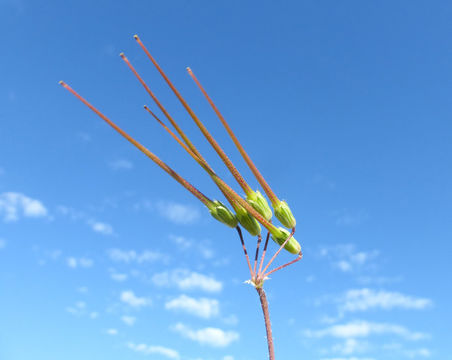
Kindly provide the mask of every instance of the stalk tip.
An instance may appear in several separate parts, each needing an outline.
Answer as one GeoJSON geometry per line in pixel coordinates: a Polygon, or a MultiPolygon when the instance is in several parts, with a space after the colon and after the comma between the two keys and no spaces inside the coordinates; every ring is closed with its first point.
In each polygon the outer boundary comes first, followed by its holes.
{"type": "Polygon", "coordinates": [[[190,67],[186,67],[186,71],[191,74],[192,72],[191,68],[190,67]]]}
{"type": "Polygon", "coordinates": [[[65,84],[64,81],[60,80],[58,83],[61,85],[64,85],[65,84]]]}
{"type": "Polygon", "coordinates": [[[136,41],[137,40],[139,39],[138,35],[135,34],[133,37],[136,41]]]}

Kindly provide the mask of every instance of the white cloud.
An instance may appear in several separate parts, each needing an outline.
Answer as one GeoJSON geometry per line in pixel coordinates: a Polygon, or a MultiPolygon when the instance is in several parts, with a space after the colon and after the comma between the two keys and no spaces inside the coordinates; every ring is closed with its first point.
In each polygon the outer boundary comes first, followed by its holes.
{"type": "Polygon", "coordinates": [[[123,291],[120,296],[120,300],[125,303],[133,307],[140,308],[138,307],[147,306],[151,304],[151,303],[150,299],[143,297],[139,297],[135,295],[133,291],[127,290],[128,291],[123,291]]]}
{"type": "Polygon", "coordinates": [[[177,269],[170,272],[164,272],[156,274],[152,277],[152,281],[155,285],[160,286],[175,286],[182,290],[193,290],[197,289],[202,290],[208,292],[218,292],[222,290],[222,283],[212,277],[207,276],[203,274],[183,269],[177,269]]]}
{"type": "Polygon", "coordinates": [[[86,303],[83,301],[77,301],[74,306],[67,307],[66,310],[68,312],[73,315],[77,316],[81,316],[86,314],[86,303]]]}
{"type": "Polygon", "coordinates": [[[170,235],[169,237],[171,241],[175,243],[178,249],[183,251],[192,250],[193,253],[198,254],[203,258],[208,260],[214,258],[214,252],[210,246],[210,241],[194,241],[183,236],[170,235]]]}
{"type": "Polygon", "coordinates": [[[366,357],[367,358],[357,357],[346,357],[348,358],[342,357],[336,357],[332,358],[323,358],[320,360],[375,360],[374,358],[370,358],[366,357]]]}
{"type": "Polygon", "coordinates": [[[160,202],[157,204],[157,208],[161,215],[171,221],[177,224],[185,224],[183,225],[194,223],[200,216],[199,210],[195,207],[178,203],[166,202],[160,202]]]}
{"type": "Polygon", "coordinates": [[[80,257],[78,261],[80,266],[86,268],[91,267],[93,264],[94,263],[92,259],[82,257],[81,259],[80,257]]]}
{"type": "Polygon", "coordinates": [[[222,318],[223,323],[227,324],[228,325],[237,325],[239,321],[238,317],[236,315],[232,314],[226,317],[222,318]]]}
{"type": "Polygon", "coordinates": [[[377,250],[367,251],[369,252],[361,251],[357,251],[354,244],[340,244],[333,246],[325,246],[321,248],[319,253],[321,257],[324,257],[330,260],[333,266],[343,272],[350,272],[357,269],[361,268],[369,263],[379,255],[379,253],[377,250]]]}
{"type": "Polygon", "coordinates": [[[75,221],[86,218],[86,214],[73,208],[66,206],[62,205],[58,205],[60,206],[57,206],[57,212],[62,215],[67,217],[74,221],[75,221]]]}
{"type": "Polygon", "coordinates": [[[234,360],[234,357],[230,355],[227,355],[223,357],[223,360],[234,360]]]}
{"type": "Polygon", "coordinates": [[[141,344],[128,343],[128,348],[136,352],[138,352],[142,353],[146,355],[150,355],[155,354],[164,356],[170,359],[180,359],[180,357],[179,353],[175,350],[166,347],[160,346],[141,344]]]}
{"type": "Polygon", "coordinates": [[[113,335],[113,336],[118,334],[118,330],[113,328],[109,328],[111,329],[107,329],[106,332],[109,335],[113,335]]]}
{"type": "Polygon", "coordinates": [[[107,223],[98,221],[92,218],[86,213],[64,205],[59,205],[57,208],[57,212],[73,221],[82,221],[88,225],[94,231],[101,234],[106,235],[115,235],[112,225],[107,223]]]}
{"type": "Polygon", "coordinates": [[[421,348],[419,349],[411,350],[407,350],[404,352],[406,356],[410,358],[423,357],[429,357],[431,356],[431,352],[429,349],[425,348],[421,348]]]}
{"type": "Polygon", "coordinates": [[[62,251],[58,249],[50,250],[43,250],[43,251],[37,246],[33,246],[33,251],[40,257],[38,261],[38,264],[42,266],[43,265],[47,264],[48,261],[54,261],[58,260],[61,256],[62,255],[62,251]]]}
{"type": "Polygon", "coordinates": [[[6,247],[6,240],[0,238],[0,249],[2,249],[6,247]]]}
{"type": "Polygon", "coordinates": [[[193,241],[192,241],[187,238],[183,236],[170,235],[169,237],[171,241],[175,243],[176,244],[178,249],[185,250],[186,250],[192,247],[193,243],[193,241]]]}
{"type": "Polygon", "coordinates": [[[44,217],[48,215],[48,212],[45,206],[38,200],[28,197],[21,193],[13,192],[5,192],[0,195],[0,214],[5,222],[17,221],[21,215],[25,217],[44,217]]]}
{"type": "Polygon", "coordinates": [[[383,323],[375,323],[364,321],[355,321],[344,324],[334,325],[324,329],[315,331],[308,330],[305,332],[306,336],[321,338],[327,336],[338,338],[344,338],[367,337],[371,335],[397,335],[409,340],[420,340],[428,337],[428,335],[420,332],[412,332],[400,325],[383,323]]]}
{"type": "Polygon", "coordinates": [[[136,262],[140,264],[147,262],[154,262],[159,260],[164,261],[168,261],[168,256],[157,251],[145,250],[139,254],[134,250],[123,250],[115,248],[108,250],[108,254],[111,260],[118,262],[123,262],[127,263],[132,262],[136,262]]]}
{"type": "Polygon", "coordinates": [[[76,268],[77,266],[77,259],[73,257],[69,257],[68,259],[67,257],[67,265],[72,268],[76,268]]]}
{"type": "Polygon", "coordinates": [[[363,211],[353,212],[352,212],[347,209],[343,209],[343,210],[336,212],[336,223],[337,225],[346,226],[358,225],[359,224],[368,217],[367,213],[363,211]]]}
{"type": "Polygon", "coordinates": [[[95,319],[99,317],[99,316],[98,312],[91,312],[89,315],[89,316],[91,319],[95,319]]]}
{"type": "Polygon", "coordinates": [[[200,298],[196,299],[185,295],[180,295],[180,296],[169,301],[165,302],[165,308],[169,310],[178,310],[186,312],[193,315],[207,319],[218,315],[219,311],[219,304],[218,300],[206,298],[200,298]]]}
{"type": "Polygon", "coordinates": [[[119,159],[109,163],[109,167],[113,170],[117,171],[124,170],[129,170],[133,169],[133,163],[127,160],[123,159],[119,159]]]}
{"type": "Polygon", "coordinates": [[[112,279],[119,282],[123,282],[123,281],[127,280],[128,276],[127,274],[117,273],[113,273],[110,275],[112,279]]]}
{"type": "Polygon", "coordinates": [[[104,235],[113,235],[114,233],[113,227],[109,224],[101,222],[95,221],[90,221],[89,223],[93,231],[97,232],[104,235]]]}
{"type": "Polygon", "coordinates": [[[79,267],[84,268],[89,268],[93,266],[94,262],[92,259],[81,257],[83,258],[68,257],[66,260],[67,266],[71,268],[75,268],[79,267]]]}
{"type": "Polygon", "coordinates": [[[226,347],[235,341],[239,339],[239,334],[234,331],[225,331],[221,329],[217,328],[208,327],[197,330],[194,330],[187,326],[181,323],[177,323],[172,329],[176,332],[180,334],[184,337],[197,342],[203,345],[208,345],[214,347],[226,347]]]}
{"type": "Polygon", "coordinates": [[[350,262],[343,260],[336,262],[337,269],[338,268],[344,272],[348,272],[352,270],[352,266],[350,262]]]}
{"type": "Polygon", "coordinates": [[[356,289],[348,290],[340,301],[339,309],[341,313],[348,312],[366,311],[367,309],[379,308],[387,310],[394,308],[411,309],[423,309],[432,305],[432,300],[425,298],[418,298],[409,296],[396,292],[390,292],[382,290],[378,291],[366,288],[361,289],[356,289]]]}
{"type": "Polygon", "coordinates": [[[381,276],[361,276],[357,278],[358,282],[364,285],[374,284],[379,285],[389,284],[394,283],[398,283],[402,281],[403,280],[402,276],[387,277],[381,276]]]}
{"type": "Polygon", "coordinates": [[[135,324],[136,320],[136,318],[131,316],[122,316],[121,319],[125,324],[129,326],[133,326],[135,324]]]}
{"type": "Polygon", "coordinates": [[[332,351],[336,353],[338,352],[344,355],[351,355],[358,352],[361,353],[367,350],[369,346],[368,342],[359,341],[353,338],[346,338],[343,343],[336,344],[332,347],[332,351]]]}

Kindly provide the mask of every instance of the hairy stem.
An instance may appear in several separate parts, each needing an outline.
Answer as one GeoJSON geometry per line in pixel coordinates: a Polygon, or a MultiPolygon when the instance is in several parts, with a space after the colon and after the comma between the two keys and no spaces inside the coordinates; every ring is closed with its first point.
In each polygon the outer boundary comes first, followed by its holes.
{"type": "Polygon", "coordinates": [[[264,317],[266,330],[267,339],[269,355],[269,360],[275,360],[274,349],[272,333],[270,318],[269,314],[268,305],[267,299],[263,288],[261,287],[256,287],[257,292],[258,292],[264,317]]]}

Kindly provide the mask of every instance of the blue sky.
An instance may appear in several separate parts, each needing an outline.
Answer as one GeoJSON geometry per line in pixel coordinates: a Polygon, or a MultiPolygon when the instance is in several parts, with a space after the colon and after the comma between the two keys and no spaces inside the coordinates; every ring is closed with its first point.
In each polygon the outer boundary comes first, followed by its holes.
{"type": "MultiPolygon", "coordinates": [[[[452,7],[450,2],[290,1],[283,2],[129,1],[36,2],[24,0],[0,0],[0,42],[2,46],[0,103],[0,360],[110,359],[255,360],[267,357],[262,314],[255,291],[247,283],[247,268],[235,232],[214,221],[200,203],[57,84],[64,80],[213,199],[222,197],[193,161],[148,117],[141,105],[154,105],[118,55],[122,50],[222,177],[232,186],[234,181],[131,36],[138,34],[253,187],[259,188],[223,128],[184,69],[190,65],[209,92],[278,196],[289,201],[298,221],[296,237],[303,246],[304,260],[274,276],[266,283],[278,359],[348,360],[445,359],[450,355],[452,222],[451,159],[452,152],[450,44],[452,7]]],[[[255,240],[247,237],[251,249],[255,240]]]]}

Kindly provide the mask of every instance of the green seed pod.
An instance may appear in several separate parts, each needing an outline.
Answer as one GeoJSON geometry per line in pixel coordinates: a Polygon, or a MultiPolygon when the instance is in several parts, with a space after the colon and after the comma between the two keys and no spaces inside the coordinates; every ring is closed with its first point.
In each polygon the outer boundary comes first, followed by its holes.
{"type": "Polygon", "coordinates": [[[286,227],[291,229],[295,227],[296,223],[295,217],[293,215],[286,201],[285,202],[284,200],[279,202],[279,204],[274,207],[275,215],[278,220],[286,227]]]}
{"type": "Polygon", "coordinates": [[[224,204],[217,200],[212,201],[212,205],[209,209],[210,213],[215,219],[232,228],[233,228],[237,227],[238,221],[236,217],[224,204]]]}
{"type": "MultiPolygon", "coordinates": [[[[278,228],[271,232],[271,235],[272,239],[280,245],[282,245],[289,236],[290,234],[287,230],[281,227],[278,228]]],[[[301,251],[301,247],[297,240],[292,236],[285,246],[284,248],[288,251],[293,254],[297,254],[301,251]]]]}
{"type": "Polygon", "coordinates": [[[252,236],[256,236],[260,234],[261,233],[261,229],[260,225],[256,219],[244,208],[242,206],[238,205],[236,209],[236,216],[239,222],[252,236]]]}
{"type": "Polygon", "coordinates": [[[270,221],[272,217],[272,211],[268,204],[267,200],[266,199],[258,190],[247,195],[247,202],[257,211],[268,221],[270,221]]]}

